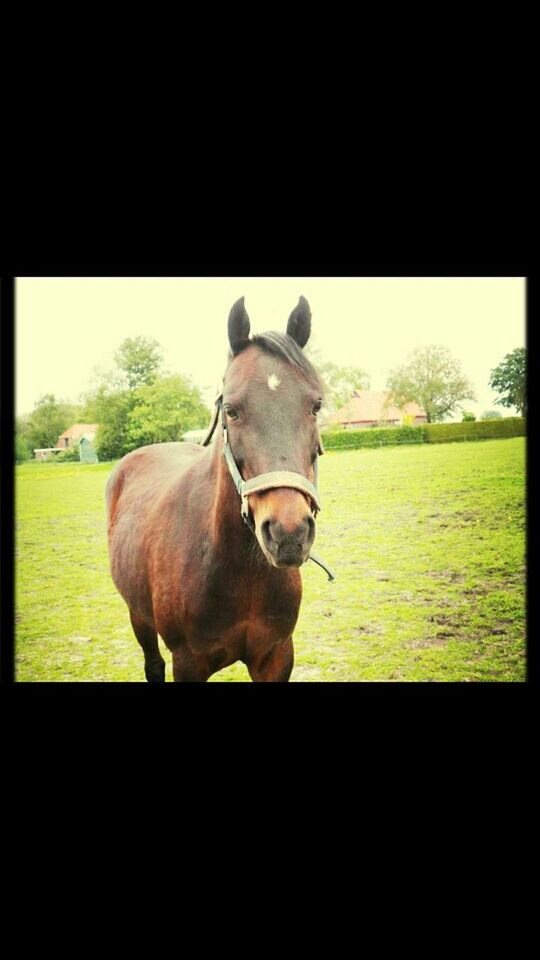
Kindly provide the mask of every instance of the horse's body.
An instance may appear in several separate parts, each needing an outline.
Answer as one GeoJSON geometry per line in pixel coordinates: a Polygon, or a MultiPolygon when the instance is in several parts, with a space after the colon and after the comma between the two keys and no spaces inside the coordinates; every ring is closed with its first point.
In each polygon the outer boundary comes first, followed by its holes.
{"type": "Polygon", "coordinates": [[[302,375],[282,356],[243,342],[239,350],[228,321],[233,355],[224,379],[224,420],[230,439],[220,431],[212,445],[204,447],[189,443],[164,443],[141,448],[125,456],[112,471],[106,491],[112,578],[127,604],[134,632],[144,651],[147,680],[164,681],[165,665],[158,647],[158,633],[172,653],[175,681],[205,681],[213,673],[239,660],[246,664],[253,681],[287,681],[293,666],[292,635],[299,612],[302,588],[298,567],[306,560],[315,534],[308,495],[300,489],[284,487],[257,492],[248,498],[255,524],[253,532],[242,520],[238,495],[223,454],[224,443],[229,441],[244,480],[266,471],[287,469],[313,481],[314,443],[319,438],[311,408],[309,423],[304,413],[320,388],[309,372],[314,372],[306,360],[306,375],[302,375]],[[290,381],[278,404],[272,377],[281,384],[290,381]],[[226,401],[234,393],[240,414],[226,401]],[[255,401],[263,398],[266,409],[255,401]]]}

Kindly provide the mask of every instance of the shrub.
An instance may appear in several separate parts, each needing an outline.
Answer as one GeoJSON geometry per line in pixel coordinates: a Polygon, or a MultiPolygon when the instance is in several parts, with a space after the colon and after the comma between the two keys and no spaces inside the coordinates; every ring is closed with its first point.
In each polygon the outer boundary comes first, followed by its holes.
{"type": "Polygon", "coordinates": [[[53,455],[55,462],[71,462],[75,461],[79,462],[80,458],[79,447],[76,443],[57,454],[53,455]]]}
{"type": "Polygon", "coordinates": [[[32,454],[24,437],[19,434],[17,434],[15,438],[15,462],[20,463],[27,462],[32,458],[32,454]]]}
{"type": "Polygon", "coordinates": [[[470,411],[463,411],[462,422],[472,422],[476,421],[476,417],[474,413],[470,411]]]}
{"type": "Polygon", "coordinates": [[[488,410],[482,414],[481,420],[486,420],[501,419],[502,415],[500,411],[488,410]]]}

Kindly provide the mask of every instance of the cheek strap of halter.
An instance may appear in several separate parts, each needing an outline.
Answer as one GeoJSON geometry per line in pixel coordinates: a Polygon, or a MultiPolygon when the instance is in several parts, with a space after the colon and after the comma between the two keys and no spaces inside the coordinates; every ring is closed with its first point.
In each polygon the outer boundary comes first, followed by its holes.
{"type": "Polygon", "coordinates": [[[241,476],[229,446],[226,427],[223,431],[224,441],[223,453],[238,493],[242,500],[242,515],[247,516],[249,511],[248,498],[251,494],[261,492],[272,489],[285,487],[295,489],[305,494],[310,498],[312,511],[316,517],[321,508],[320,496],[315,485],[304,476],[295,472],[287,471],[273,471],[259,475],[244,482],[241,476]]]}

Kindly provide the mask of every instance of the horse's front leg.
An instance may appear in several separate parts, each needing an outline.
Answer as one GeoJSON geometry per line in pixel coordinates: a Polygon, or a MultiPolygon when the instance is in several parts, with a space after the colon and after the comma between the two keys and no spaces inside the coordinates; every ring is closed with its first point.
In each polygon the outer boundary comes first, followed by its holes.
{"type": "Polygon", "coordinates": [[[268,650],[253,652],[245,662],[251,678],[254,682],[287,682],[290,677],[294,663],[294,649],[291,635],[285,642],[276,644],[268,650]]]}
{"type": "Polygon", "coordinates": [[[212,670],[207,656],[193,654],[184,642],[171,649],[171,645],[167,644],[171,650],[172,656],[173,680],[176,682],[206,682],[213,671],[212,670]]]}
{"type": "Polygon", "coordinates": [[[162,617],[156,624],[159,633],[172,656],[172,669],[174,682],[206,682],[213,671],[209,663],[208,657],[205,653],[197,654],[190,647],[186,636],[187,632],[184,626],[162,617]]]}

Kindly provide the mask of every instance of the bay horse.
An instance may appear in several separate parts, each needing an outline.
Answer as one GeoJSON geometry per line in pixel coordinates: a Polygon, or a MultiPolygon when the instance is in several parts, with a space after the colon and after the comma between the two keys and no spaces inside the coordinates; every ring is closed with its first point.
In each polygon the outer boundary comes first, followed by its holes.
{"type": "Polygon", "coordinates": [[[153,444],[134,450],[117,463],[108,480],[106,494],[110,564],[113,581],[127,605],[134,633],[143,651],[146,681],[164,682],[166,665],[158,647],[158,633],[172,654],[173,677],[176,682],[203,682],[216,672],[237,661],[245,663],[253,682],[288,682],[293,666],[293,632],[298,618],[302,589],[299,567],[309,558],[315,535],[315,517],[320,507],[316,472],[317,458],[322,451],[317,421],[324,394],[323,383],[302,349],[311,335],[311,311],[303,296],[289,317],[286,334],[273,332],[252,336],[243,297],[234,304],[228,318],[229,357],[210,432],[203,446],[186,442],[153,444]],[[218,427],[213,444],[208,442],[218,427]]]}

